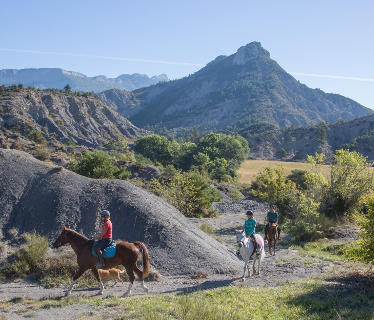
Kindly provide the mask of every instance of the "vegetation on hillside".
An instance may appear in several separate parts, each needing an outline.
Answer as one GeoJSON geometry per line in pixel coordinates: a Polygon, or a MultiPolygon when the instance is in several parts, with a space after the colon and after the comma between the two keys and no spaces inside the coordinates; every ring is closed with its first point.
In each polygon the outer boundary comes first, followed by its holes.
{"type": "Polygon", "coordinates": [[[365,196],[374,189],[374,175],[366,158],[356,152],[351,152],[347,150],[338,150],[335,154],[327,180],[319,168],[324,158],[322,154],[307,157],[312,166],[311,171],[294,172],[290,175],[286,176],[283,168],[265,168],[252,184],[252,194],[262,200],[277,206],[281,215],[281,220],[284,224],[287,231],[297,239],[303,241],[316,239],[327,233],[329,229],[334,223],[339,222],[346,217],[361,211],[363,207],[365,196]]]}

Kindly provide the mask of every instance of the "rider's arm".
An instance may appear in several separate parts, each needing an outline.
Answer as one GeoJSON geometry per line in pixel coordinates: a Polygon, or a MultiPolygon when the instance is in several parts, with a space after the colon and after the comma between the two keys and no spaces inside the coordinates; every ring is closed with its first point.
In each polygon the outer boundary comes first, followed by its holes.
{"type": "Polygon", "coordinates": [[[108,226],[104,226],[106,227],[103,227],[101,234],[97,234],[94,238],[95,239],[102,239],[102,238],[106,233],[108,229],[108,226]]]}

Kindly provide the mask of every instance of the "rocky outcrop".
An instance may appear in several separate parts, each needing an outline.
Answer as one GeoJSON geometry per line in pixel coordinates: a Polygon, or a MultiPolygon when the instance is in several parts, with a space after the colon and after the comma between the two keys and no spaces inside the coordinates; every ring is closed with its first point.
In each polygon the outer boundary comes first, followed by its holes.
{"type": "Polygon", "coordinates": [[[96,97],[88,94],[80,95],[66,92],[43,90],[9,88],[0,93],[0,133],[9,138],[13,134],[18,134],[25,139],[33,130],[38,131],[48,141],[57,141],[61,143],[67,143],[96,148],[107,144],[113,141],[124,140],[133,140],[147,133],[145,130],[137,128],[129,121],[114,110],[103,103],[96,97]]]}
{"type": "MultiPolygon", "coordinates": [[[[113,96],[111,106],[125,113],[133,123],[141,127],[146,126],[165,127],[169,129],[198,127],[200,131],[221,130],[237,131],[242,128],[261,122],[273,124],[280,127],[295,126],[304,126],[318,123],[322,121],[351,120],[359,116],[364,116],[374,112],[352,100],[336,94],[329,94],[317,89],[311,89],[299,82],[279,66],[275,61],[270,58],[270,54],[257,42],[253,42],[240,48],[237,52],[229,56],[220,56],[192,75],[178,80],[161,83],[145,88],[138,89],[129,94],[125,94],[123,99],[118,100],[119,95],[113,96]]],[[[108,104],[111,97],[107,95],[105,100],[108,104]]]]}
{"type": "Polygon", "coordinates": [[[21,83],[25,86],[30,86],[41,89],[55,88],[56,89],[63,89],[68,83],[74,91],[99,92],[110,89],[115,88],[127,90],[133,90],[155,84],[161,81],[168,81],[168,77],[164,74],[157,76],[149,77],[143,74],[123,74],[115,78],[108,78],[102,75],[93,77],[88,77],[83,74],[77,72],[69,71],[57,68],[46,68],[30,69],[6,69],[0,70],[0,85],[5,85],[7,86],[21,83]]]}
{"type": "Polygon", "coordinates": [[[104,208],[111,211],[113,224],[113,238],[130,241],[143,241],[149,249],[151,264],[163,274],[191,274],[197,271],[209,273],[232,273],[242,269],[240,261],[221,244],[194,226],[176,209],[161,199],[127,182],[119,180],[96,180],[84,177],[64,169],[58,168],[37,160],[24,152],[0,149],[0,229],[2,238],[7,238],[9,229],[16,228],[21,232],[30,232],[35,231],[46,236],[51,240],[55,239],[61,230],[61,226],[65,225],[91,237],[99,226],[98,212],[104,208]]]}

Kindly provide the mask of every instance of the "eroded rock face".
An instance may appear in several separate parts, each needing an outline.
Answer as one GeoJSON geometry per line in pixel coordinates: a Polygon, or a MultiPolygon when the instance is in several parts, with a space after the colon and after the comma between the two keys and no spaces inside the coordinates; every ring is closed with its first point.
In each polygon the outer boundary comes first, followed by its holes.
{"type": "Polygon", "coordinates": [[[105,145],[111,141],[115,141],[124,139],[133,140],[147,133],[147,131],[138,128],[125,118],[111,108],[107,106],[96,97],[89,95],[79,95],[71,93],[63,92],[42,91],[33,89],[18,89],[13,91],[9,90],[3,94],[0,94],[0,104],[2,107],[2,112],[0,112],[0,133],[9,137],[9,131],[20,134],[25,137],[33,130],[39,131],[47,141],[55,140],[61,143],[71,143],[96,148],[105,145]]]}
{"type": "Polygon", "coordinates": [[[242,266],[235,256],[222,245],[191,224],[178,210],[161,199],[125,181],[104,179],[100,180],[90,179],[61,168],[57,168],[35,159],[26,153],[20,151],[0,149],[0,228],[2,237],[6,239],[8,230],[15,227],[21,232],[35,231],[46,236],[52,241],[59,233],[63,224],[90,237],[99,229],[98,212],[104,208],[111,211],[113,224],[113,238],[131,241],[143,241],[149,249],[151,264],[163,274],[187,274],[199,271],[210,273],[232,273],[241,270],[242,266]]]}

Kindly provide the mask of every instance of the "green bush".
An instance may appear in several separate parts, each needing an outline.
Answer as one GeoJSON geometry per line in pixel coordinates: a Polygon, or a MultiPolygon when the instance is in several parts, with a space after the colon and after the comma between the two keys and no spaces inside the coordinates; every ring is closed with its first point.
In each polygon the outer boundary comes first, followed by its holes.
{"type": "Polygon", "coordinates": [[[178,171],[170,176],[165,177],[164,175],[151,181],[150,186],[151,190],[156,194],[166,199],[171,204],[181,211],[185,215],[189,217],[206,217],[214,215],[216,213],[210,209],[212,202],[220,200],[217,189],[211,188],[207,179],[197,172],[192,172],[182,173],[178,171]]]}
{"type": "Polygon", "coordinates": [[[367,196],[365,200],[366,209],[366,213],[361,213],[354,216],[356,222],[360,228],[361,232],[359,234],[360,239],[357,241],[346,250],[349,256],[356,260],[363,261],[372,264],[374,263],[374,194],[370,194],[372,195],[367,196]]]}
{"type": "Polygon", "coordinates": [[[16,251],[14,255],[14,260],[12,263],[4,265],[1,269],[0,272],[7,275],[9,277],[16,277],[23,276],[30,272],[34,272],[43,264],[48,247],[48,241],[46,238],[35,233],[25,234],[26,244],[16,251]]]}
{"type": "Polygon", "coordinates": [[[335,163],[331,166],[331,170],[328,189],[323,200],[323,211],[326,215],[334,217],[340,217],[346,214],[351,214],[357,212],[362,203],[363,197],[373,190],[374,182],[374,176],[366,157],[354,151],[352,152],[348,150],[337,150],[334,159],[335,163]]]}
{"type": "Polygon", "coordinates": [[[320,215],[318,211],[319,204],[312,199],[303,194],[298,195],[292,195],[290,203],[290,209],[291,217],[287,219],[284,225],[286,231],[291,235],[297,240],[302,241],[309,241],[319,239],[322,235],[322,230],[320,222],[320,215]]]}
{"type": "Polygon", "coordinates": [[[95,152],[87,152],[78,160],[73,161],[69,164],[68,168],[73,171],[84,176],[92,178],[109,178],[128,179],[132,174],[122,167],[122,169],[117,166],[114,158],[110,156],[107,152],[101,151],[97,151],[95,152]]]}
{"type": "Polygon", "coordinates": [[[271,168],[267,167],[262,170],[256,178],[256,179],[252,184],[252,194],[256,197],[270,204],[277,206],[281,214],[280,217],[280,222],[287,217],[293,220],[293,214],[290,209],[291,209],[291,202],[295,196],[298,192],[296,185],[293,181],[288,180],[285,175],[283,167],[277,168],[271,168]]]}
{"type": "Polygon", "coordinates": [[[239,201],[243,199],[244,199],[244,195],[237,189],[231,189],[230,192],[230,199],[233,201],[239,201]]]}
{"type": "Polygon", "coordinates": [[[206,233],[210,235],[212,235],[214,232],[214,227],[211,225],[207,224],[203,223],[205,224],[200,225],[200,229],[206,233]]]}
{"type": "Polygon", "coordinates": [[[27,136],[31,141],[32,139],[35,143],[42,144],[46,144],[47,141],[46,140],[42,134],[39,130],[33,129],[27,136]]]}
{"type": "Polygon", "coordinates": [[[306,190],[307,188],[306,182],[307,180],[307,176],[306,178],[307,170],[295,169],[291,171],[291,172],[287,177],[287,178],[295,183],[298,189],[302,190],[306,190]]]}

